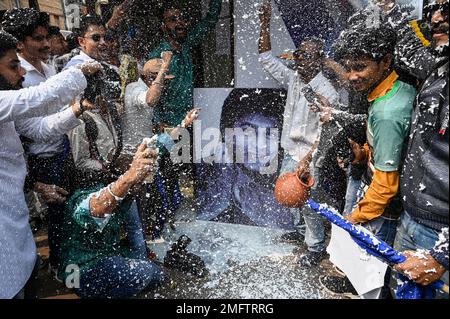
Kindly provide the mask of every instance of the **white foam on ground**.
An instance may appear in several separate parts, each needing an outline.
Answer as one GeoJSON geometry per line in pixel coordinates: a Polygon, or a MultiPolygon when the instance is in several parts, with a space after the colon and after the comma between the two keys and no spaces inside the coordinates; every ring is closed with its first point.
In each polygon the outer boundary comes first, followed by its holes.
{"type": "Polygon", "coordinates": [[[207,290],[207,298],[263,298],[287,299],[292,298],[319,298],[330,297],[321,292],[317,285],[318,277],[317,272],[301,269],[297,266],[295,257],[292,253],[294,245],[279,242],[279,237],[287,231],[277,229],[204,221],[195,221],[186,223],[177,223],[175,232],[171,232],[166,229],[164,233],[165,242],[148,246],[156,253],[158,259],[162,261],[171,244],[182,235],[186,235],[193,240],[188,247],[188,251],[200,256],[204,261],[210,273],[207,282],[197,289],[207,290]]]}

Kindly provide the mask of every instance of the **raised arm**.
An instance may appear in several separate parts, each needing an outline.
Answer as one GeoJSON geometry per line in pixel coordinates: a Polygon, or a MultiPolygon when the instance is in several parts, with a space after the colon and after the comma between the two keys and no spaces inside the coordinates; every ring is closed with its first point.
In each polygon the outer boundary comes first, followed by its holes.
{"type": "Polygon", "coordinates": [[[96,107],[92,104],[85,100],[82,107],[77,103],[71,103],[70,107],[60,112],[44,117],[35,118],[20,120],[15,122],[16,131],[20,134],[36,141],[48,141],[55,137],[60,138],[59,135],[67,133],[82,123],[78,118],[84,110],[88,110],[96,107]]]}
{"type": "Polygon", "coordinates": [[[261,54],[266,52],[271,51],[270,27],[270,25],[272,10],[270,1],[265,1],[260,8],[259,16],[260,22],[260,28],[259,49],[259,53],[261,54]]]}
{"type": "Polygon", "coordinates": [[[294,72],[293,70],[289,68],[285,65],[279,60],[273,56],[271,51],[270,30],[271,4],[267,1],[261,6],[259,15],[260,19],[260,25],[261,27],[259,43],[259,51],[260,55],[259,60],[266,71],[271,74],[272,77],[285,87],[287,87],[289,83],[290,77],[294,72]]]}
{"type": "Polygon", "coordinates": [[[76,68],[70,68],[54,76],[37,86],[27,88],[19,90],[3,91],[0,92],[0,124],[3,123],[28,118],[43,116],[54,113],[60,110],[61,106],[68,104],[87,87],[87,82],[84,75],[94,73],[99,71],[101,66],[95,63],[93,64],[84,64],[76,68]]]}
{"type": "Polygon", "coordinates": [[[393,9],[385,13],[383,18],[384,22],[390,24],[397,32],[398,42],[395,51],[395,63],[397,67],[420,80],[426,79],[428,75],[439,61],[439,57],[433,54],[429,47],[425,46],[424,44],[415,32],[407,18],[407,13],[403,12],[397,4],[393,9]]]}
{"type": "Polygon", "coordinates": [[[209,9],[205,18],[203,19],[189,31],[187,42],[188,45],[192,47],[199,45],[213,29],[219,20],[220,15],[222,7],[222,0],[211,0],[210,2],[209,9]]]}
{"type": "Polygon", "coordinates": [[[165,83],[165,76],[169,70],[173,54],[171,51],[162,52],[162,63],[161,68],[152,84],[147,91],[146,98],[146,102],[148,106],[152,106],[156,105],[159,101],[161,97],[165,83]]]}

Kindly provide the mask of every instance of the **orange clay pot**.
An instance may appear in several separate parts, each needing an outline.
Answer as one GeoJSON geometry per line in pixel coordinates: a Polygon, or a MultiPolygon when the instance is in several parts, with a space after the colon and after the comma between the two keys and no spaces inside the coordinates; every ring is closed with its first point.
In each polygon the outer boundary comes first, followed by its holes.
{"type": "Polygon", "coordinates": [[[291,208],[301,208],[306,202],[310,196],[310,189],[315,183],[314,179],[309,172],[305,172],[299,178],[298,172],[293,172],[289,173],[285,173],[279,177],[276,183],[274,192],[276,200],[283,206],[291,208]]]}

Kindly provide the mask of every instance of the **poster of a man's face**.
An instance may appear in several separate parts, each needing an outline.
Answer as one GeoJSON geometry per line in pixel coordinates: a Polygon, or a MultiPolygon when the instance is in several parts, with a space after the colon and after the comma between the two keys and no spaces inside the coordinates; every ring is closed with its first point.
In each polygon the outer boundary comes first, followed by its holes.
{"type": "Polygon", "coordinates": [[[199,176],[202,183],[198,198],[200,219],[288,229],[293,228],[293,220],[289,210],[280,206],[275,200],[273,192],[275,182],[278,176],[282,155],[279,143],[282,124],[282,117],[286,94],[284,90],[278,89],[233,89],[223,104],[220,122],[220,130],[222,137],[222,141],[216,149],[215,160],[214,164],[203,164],[199,176]]]}

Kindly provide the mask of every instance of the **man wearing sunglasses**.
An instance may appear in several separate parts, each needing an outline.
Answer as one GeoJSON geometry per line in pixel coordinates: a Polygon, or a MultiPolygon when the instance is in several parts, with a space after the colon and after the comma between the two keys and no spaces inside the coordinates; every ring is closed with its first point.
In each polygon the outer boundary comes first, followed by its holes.
{"type": "Polygon", "coordinates": [[[100,61],[104,67],[103,78],[93,77],[88,80],[88,86],[80,100],[88,100],[92,103],[98,104],[100,110],[87,111],[83,117],[84,123],[69,133],[69,138],[75,163],[77,187],[90,183],[103,173],[105,166],[109,165],[117,151],[121,142],[119,118],[117,105],[112,100],[120,97],[121,92],[117,67],[104,62],[108,56],[107,31],[102,22],[100,17],[93,15],[88,15],[81,18],[78,34],[78,40],[81,50],[80,54],[72,58],[65,68],[87,61],[100,61]],[[91,134],[90,131],[96,131],[96,134],[91,134]]]}
{"type": "Polygon", "coordinates": [[[82,63],[82,62],[95,60],[96,61],[102,61],[102,56],[107,50],[107,45],[105,39],[107,31],[102,22],[99,16],[89,15],[87,16],[83,16],[80,23],[80,27],[78,31],[78,40],[81,50],[80,54],[74,57],[70,60],[66,66],[66,68],[75,65],[82,63]]]}
{"type": "MultiPolygon", "coordinates": [[[[403,196],[404,208],[394,245],[397,250],[404,251],[407,258],[406,262],[397,266],[396,269],[405,274],[418,283],[426,286],[441,278],[448,286],[449,256],[448,252],[449,232],[449,133],[448,129],[449,111],[449,88],[448,57],[449,35],[449,0],[435,0],[424,8],[431,28],[432,42],[430,47],[424,47],[406,22],[398,26],[400,40],[397,46],[398,58],[402,66],[421,82],[416,99],[407,154],[400,181],[401,192],[403,196]],[[423,57],[428,57],[425,61],[423,57]]],[[[438,297],[448,298],[448,294],[432,291],[438,297]]]]}

